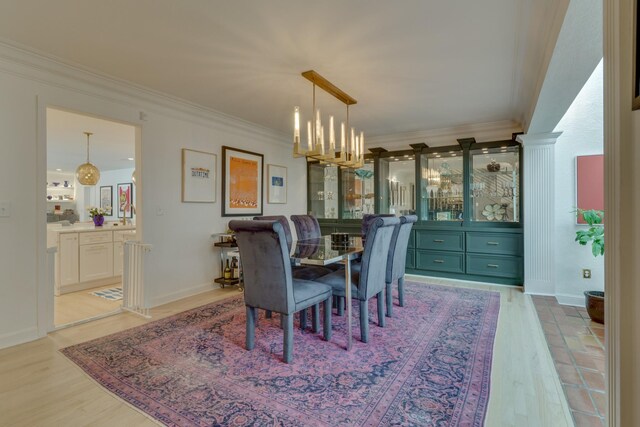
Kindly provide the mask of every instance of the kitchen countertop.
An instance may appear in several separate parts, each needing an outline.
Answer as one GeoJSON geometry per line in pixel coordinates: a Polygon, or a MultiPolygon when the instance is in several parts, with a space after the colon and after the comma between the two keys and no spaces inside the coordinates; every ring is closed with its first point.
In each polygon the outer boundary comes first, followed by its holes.
{"type": "Polygon", "coordinates": [[[131,231],[136,229],[136,226],[131,224],[123,225],[118,223],[118,225],[113,225],[116,223],[109,223],[104,225],[100,227],[97,227],[92,224],[86,223],[78,223],[68,226],[64,226],[57,224],[52,224],[47,226],[47,232],[66,233],[91,232],[108,231],[131,231]]]}

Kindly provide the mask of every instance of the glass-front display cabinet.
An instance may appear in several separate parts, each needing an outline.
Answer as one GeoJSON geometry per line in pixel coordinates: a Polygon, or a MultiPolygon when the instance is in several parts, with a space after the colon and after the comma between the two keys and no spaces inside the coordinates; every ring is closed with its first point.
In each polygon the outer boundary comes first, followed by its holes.
{"type": "Polygon", "coordinates": [[[400,155],[380,159],[379,206],[378,213],[384,214],[407,215],[412,215],[416,213],[415,163],[415,157],[411,155],[400,155]]]}
{"type": "Polygon", "coordinates": [[[426,221],[462,221],[464,217],[464,174],[463,154],[462,150],[452,150],[448,152],[443,152],[422,154],[421,187],[421,220],[426,221]]]}
{"type": "Polygon", "coordinates": [[[358,219],[362,218],[364,214],[375,214],[374,169],[373,160],[367,160],[362,168],[356,169],[345,168],[341,169],[342,195],[342,205],[341,218],[346,219],[358,219]]]}
{"type": "Polygon", "coordinates": [[[519,149],[515,146],[502,146],[502,147],[470,149],[471,174],[469,194],[471,199],[471,205],[472,211],[471,220],[481,222],[519,222],[520,204],[520,186],[519,149]]]}
{"type": "Polygon", "coordinates": [[[308,166],[308,188],[309,212],[317,218],[330,219],[338,219],[338,202],[339,198],[338,187],[338,167],[334,165],[330,165],[317,163],[310,163],[308,166]]]}

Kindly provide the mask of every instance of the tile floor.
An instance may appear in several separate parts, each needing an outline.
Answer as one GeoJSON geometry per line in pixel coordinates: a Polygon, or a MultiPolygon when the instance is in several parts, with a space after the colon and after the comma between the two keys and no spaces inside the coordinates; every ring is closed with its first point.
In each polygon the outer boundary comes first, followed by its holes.
{"type": "Polygon", "coordinates": [[[605,352],[604,325],[590,321],[586,309],[576,307],[559,305],[555,297],[532,296],[532,298],[565,393],[576,426],[604,426],[604,419],[606,403],[605,394],[605,352]]]}

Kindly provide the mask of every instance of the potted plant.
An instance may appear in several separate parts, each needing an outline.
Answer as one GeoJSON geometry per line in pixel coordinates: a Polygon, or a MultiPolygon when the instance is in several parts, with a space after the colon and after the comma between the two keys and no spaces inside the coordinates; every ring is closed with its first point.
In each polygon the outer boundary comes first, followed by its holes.
{"type": "MultiPolygon", "coordinates": [[[[577,231],[575,241],[584,246],[590,244],[593,256],[596,257],[604,255],[605,247],[603,217],[604,219],[604,212],[600,210],[586,210],[578,209],[577,213],[582,216],[588,225],[588,229],[577,231]]],[[[599,323],[604,323],[604,306],[605,296],[604,292],[596,291],[584,291],[587,312],[592,320],[599,323]]]]}

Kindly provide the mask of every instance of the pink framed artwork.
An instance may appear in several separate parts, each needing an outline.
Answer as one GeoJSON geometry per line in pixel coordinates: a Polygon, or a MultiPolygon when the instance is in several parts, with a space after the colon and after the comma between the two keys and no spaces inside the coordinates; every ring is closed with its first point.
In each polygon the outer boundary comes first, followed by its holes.
{"type": "MultiPolygon", "coordinates": [[[[590,155],[586,156],[576,156],[576,183],[577,187],[576,196],[576,208],[586,210],[592,209],[604,210],[604,160],[603,155],[590,155]]],[[[578,215],[577,224],[586,224],[581,215],[578,215]]]]}
{"type": "Polygon", "coordinates": [[[133,187],[132,183],[126,183],[124,184],[117,184],[117,189],[118,218],[133,218],[133,187]]]}

